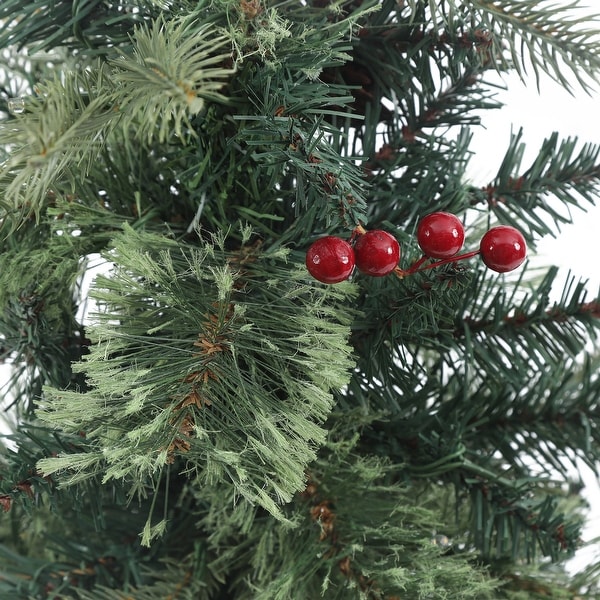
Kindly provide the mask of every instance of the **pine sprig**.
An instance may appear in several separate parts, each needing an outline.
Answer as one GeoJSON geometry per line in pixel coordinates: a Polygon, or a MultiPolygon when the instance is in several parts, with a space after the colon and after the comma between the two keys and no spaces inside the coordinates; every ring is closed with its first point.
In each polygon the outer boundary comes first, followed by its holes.
{"type": "Polygon", "coordinates": [[[114,120],[114,115],[106,94],[93,94],[103,78],[103,70],[99,69],[97,76],[69,74],[63,83],[57,79],[39,86],[37,96],[27,98],[27,111],[16,119],[0,124],[3,141],[13,147],[10,158],[0,165],[0,183],[3,193],[1,206],[6,213],[21,212],[25,218],[34,213],[38,219],[49,194],[61,192],[56,188],[59,181],[68,191],[70,182],[80,174],[80,170],[86,171],[103,144],[108,127],[114,120]]]}
{"type": "Polygon", "coordinates": [[[491,32],[497,58],[501,60],[501,65],[513,68],[524,80],[529,65],[539,85],[541,73],[546,73],[567,90],[573,90],[573,83],[565,73],[570,74],[584,90],[591,90],[591,83],[597,79],[600,68],[599,43],[594,29],[584,26],[598,19],[586,13],[577,16],[577,10],[581,8],[581,2],[574,0],[565,5],[558,4],[534,5],[524,0],[513,0],[498,2],[487,0],[469,0],[481,21],[481,27],[491,32]]]}
{"type": "Polygon", "coordinates": [[[71,72],[63,81],[55,80],[37,87],[36,95],[26,99],[26,112],[17,118],[3,123],[0,132],[5,142],[13,147],[10,158],[0,165],[0,185],[4,193],[0,206],[8,213],[17,212],[26,217],[33,213],[39,219],[49,195],[74,194],[82,174],[87,174],[117,126],[127,131],[135,130],[146,144],[156,139],[162,142],[174,136],[182,144],[193,134],[189,120],[205,106],[205,101],[224,100],[217,90],[223,86],[222,78],[232,73],[232,69],[219,66],[227,55],[214,53],[226,43],[224,36],[215,36],[207,26],[194,28],[195,21],[182,18],[165,23],[159,20],[153,29],[139,28],[134,39],[135,58],[123,57],[109,64],[105,63],[81,73],[71,72]],[[147,105],[146,97],[154,99],[151,107],[147,105]]]}
{"type": "Polygon", "coordinates": [[[219,584],[207,567],[207,554],[204,548],[198,545],[194,553],[184,557],[180,560],[166,560],[161,563],[159,569],[146,567],[140,572],[142,581],[129,591],[120,592],[106,585],[96,585],[90,590],[77,590],[77,596],[78,600],[130,600],[133,596],[137,600],[155,600],[159,598],[169,598],[173,600],[210,600],[219,589],[219,584]]]}
{"type": "MultiPolygon", "coordinates": [[[[35,461],[42,456],[82,449],[87,444],[82,436],[60,436],[48,429],[31,425],[22,427],[9,439],[20,446],[18,453],[9,453],[11,471],[20,470],[26,475],[8,492],[12,502],[7,513],[1,513],[0,532],[2,539],[0,546],[0,591],[6,598],[63,596],[76,598],[78,589],[91,589],[95,584],[123,588],[133,585],[141,585],[146,577],[139,571],[142,564],[153,570],[159,568],[158,562],[139,545],[138,534],[143,527],[150,500],[143,500],[137,509],[128,508],[126,494],[120,483],[101,486],[97,480],[77,487],[57,489],[54,479],[36,474],[35,461]],[[36,549],[27,553],[27,547],[36,549]]],[[[173,557],[190,551],[191,545],[183,541],[179,530],[174,527],[173,557]]],[[[191,522],[185,502],[179,505],[179,514],[188,529],[191,522]]],[[[155,507],[157,511],[163,509],[160,497],[155,507]]]]}
{"type": "Polygon", "coordinates": [[[230,60],[230,41],[227,36],[214,33],[214,26],[200,23],[193,17],[185,16],[165,22],[161,17],[149,26],[145,25],[138,28],[133,35],[133,55],[122,53],[121,58],[113,61],[115,81],[125,87],[117,101],[119,109],[136,116],[137,134],[140,139],[149,142],[156,138],[162,143],[174,134],[180,138],[193,133],[189,118],[197,114],[204,108],[206,100],[224,102],[227,98],[218,91],[224,86],[224,80],[234,72],[227,64],[230,60]],[[153,98],[153,104],[148,104],[148,98],[153,98]]]}
{"type": "Polygon", "coordinates": [[[524,233],[530,242],[534,241],[533,234],[542,235],[553,232],[545,217],[549,217],[556,227],[572,222],[571,207],[582,208],[582,202],[595,203],[600,185],[600,146],[592,143],[580,144],[577,138],[560,139],[557,131],[543,141],[539,151],[530,166],[523,170],[522,163],[525,146],[522,140],[523,132],[521,128],[511,139],[495,179],[482,189],[472,189],[473,198],[471,202],[475,205],[485,202],[501,222],[522,227],[525,223],[527,227],[524,233]],[[566,212],[557,206],[556,201],[565,206],[566,212]]]}
{"type": "MultiPolygon", "coordinates": [[[[550,305],[549,292],[557,276],[558,268],[551,268],[533,292],[524,296],[519,303],[502,289],[490,297],[489,303],[474,305],[466,299],[462,315],[457,317],[458,328],[454,333],[455,339],[463,339],[476,352],[481,352],[481,368],[488,376],[498,369],[502,371],[505,360],[498,360],[501,355],[507,359],[511,351],[517,353],[523,352],[532,359],[531,366],[542,367],[547,364],[559,364],[565,359],[565,353],[574,356],[581,352],[589,339],[596,336],[599,323],[588,309],[587,295],[583,281],[575,284],[573,278],[565,284],[563,299],[550,305]],[[497,335],[506,339],[506,345],[499,344],[494,351],[486,345],[486,339],[493,345],[497,335]],[[532,351],[538,348],[542,354],[539,358],[532,351]],[[542,351],[540,339],[546,340],[542,351]],[[492,363],[496,364],[495,370],[492,363]]],[[[485,288],[484,279],[480,278],[480,285],[485,288]]]]}
{"type": "Polygon", "coordinates": [[[142,15],[152,14],[152,8],[156,9],[154,2],[137,1],[133,2],[109,4],[102,0],[78,0],[74,2],[59,0],[50,5],[41,0],[8,0],[0,5],[0,47],[4,48],[13,45],[21,49],[27,46],[33,54],[61,46],[65,46],[89,53],[106,53],[108,46],[127,43],[129,30],[143,19],[142,15]]]}
{"type": "Polygon", "coordinates": [[[557,490],[554,495],[546,495],[538,499],[526,481],[517,482],[517,485],[503,488],[481,477],[466,479],[467,487],[471,488],[471,542],[480,550],[485,559],[502,559],[510,556],[513,560],[521,558],[528,562],[535,561],[538,551],[555,561],[561,556],[572,555],[577,547],[581,523],[571,515],[568,517],[561,512],[558,499],[561,492],[557,490]]]}
{"type": "Polygon", "coordinates": [[[524,81],[530,68],[539,86],[541,72],[545,73],[566,89],[572,91],[575,81],[586,91],[591,91],[593,83],[597,79],[600,65],[596,30],[586,25],[598,19],[588,13],[576,14],[583,5],[577,0],[565,4],[551,3],[533,3],[522,0],[511,0],[500,2],[492,0],[471,0],[459,3],[455,0],[442,3],[424,2],[420,0],[409,0],[412,22],[423,18],[433,23],[435,28],[456,29],[456,20],[463,22],[465,26],[485,34],[488,40],[486,64],[502,71],[513,69],[524,81]]]}
{"type": "MultiPolygon", "coordinates": [[[[304,213],[303,218],[295,221],[293,235],[312,235],[315,230],[343,226],[350,229],[363,219],[366,204],[364,176],[357,165],[357,157],[343,156],[344,142],[335,138],[333,128],[321,118],[312,115],[310,108],[305,107],[306,117],[300,118],[295,116],[253,117],[238,116],[249,124],[240,131],[238,139],[252,149],[251,157],[257,165],[268,168],[284,163],[281,170],[290,172],[289,182],[292,189],[282,189],[280,195],[293,193],[293,199],[286,198],[289,204],[295,203],[295,208],[288,211],[287,218],[304,213]],[[328,210],[324,213],[315,213],[314,208],[324,197],[328,202],[328,210]]],[[[324,101],[330,103],[349,100],[326,96],[324,101]]],[[[281,212],[281,202],[275,197],[275,210],[281,212]]],[[[339,103],[334,110],[339,112],[339,103]]]]}
{"type": "Polygon", "coordinates": [[[346,288],[318,291],[303,284],[303,270],[292,276],[283,255],[223,254],[222,242],[195,248],[149,233],[137,233],[128,227],[107,257],[119,267],[110,277],[99,278],[95,297],[106,309],[94,334],[98,341],[84,365],[91,389],[86,394],[47,388],[40,416],[49,424],[73,432],[84,431],[93,444],[89,451],[42,460],[39,467],[47,474],[63,471],[65,482],[75,484],[101,474],[105,481],[126,478],[134,494],[157,478],[166,467],[181,456],[186,461],[189,477],[196,477],[213,486],[233,486],[241,496],[266,508],[275,518],[283,518],[279,504],[288,502],[304,481],[303,471],[325,436],[321,426],[333,404],[330,390],[342,387],[352,364],[346,342],[348,327],[324,301],[333,295],[341,300],[353,292],[346,288]],[[283,331],[272,327],[272,315],[281,313],[287,325],[283,331]],[[288,289],[291,276],[298,282],[288,289]],[[115,326],[114,314],[122,315],[115,326]]]}
{"type": "Polygon", "coordinates": [[[202,522],[210,529],[218,522],[224,525],[211,540],[214,558],[210,565],[211,571],[229,582],[236,598],[265,600],[269,598],[322,597],[333,600],[348,598],[381,598],[406,593],[417,599],[421,593],[440,600],[452,589],[466,598],[492,598],[496,582],[485,578],[475,565],[469,564],[467,557],[447,553],[432,541],[432,532],[451,528],[451,524],[437,522],[427,503],[439,501],[424,492],[419,498],[414,490],[390,482],[397,467],[378,457],[354,455],[352,439],[336,442],[331,438],[318,459],[311,467],[307,486],[287,509],[296,527],[290,528],[284,524],[258,518],[259,527],[246,534],[238,535],[236,524],[244,520],[240,510],[229,508],[230,503],[211,504],[202,522]],[[237,573],[231,571],[231,564],[243,564],[249,567],[237,573]],[[365,493],[356,494],[362,482],[368,482],[365,493]],[[432,571],[428,566],[435,562],[440,566],[432,571]]]}
{"type": "Polygon", "coordinates": [[[561,474],[565,479],[569,477],[579,460],[595,469],[599,455],[598,444],[600,436],[596,426],[599,408],[594,396],[598,388],[598,378],[590,375],[595,363],[587,362],[581,367],[568,360],[563,368],[546,369],[534,375],[530,384],[517,393],[508,386],[494,390],[482,385],[475,392],[482,401],[479,410],[465,410],[464,417],[468,437],[474,441],[480,436],[485,436],[490,452],[495,451],[523,477],[530,473],[532,463],[536,464],[535,470],[551,478],[561,474]],[[590,377],[586,389],[582,389],[581,377],[590,377]]]}
{"type": "Polygon", "coordinates": [[[411,103],[402,111],[406,121],[402,134],[407,143],[411,142],[425,130],[441,126],[445,127],[456,126],[478,125],[481,121],[477,114],[473,114],[474,109],[481,110],[488,110],[500,108],[501,104],[493,100],[494,92],[489,92],[478,70],[467,70],[457,77],[444,89],[437,91],[435,95],[420,95],[415,98],[419,103],[418,107],[411,103]]]}
{"type": "MultiPolygon", "coordinates": [[[[77,322],[76,315],[81,298],[79,283],[85,269],[85,261],[67,245],[54,239],[47,225],[36,227],[32,221],[10,235],[3,235],[0,257],[0,334],[2,338],[2,357],[6,362],[7,370],[2,392],[18,415],[32,411],[43,384],[49,382],[61,387],[75,384],[70,365],[71,360],[78,360],[86,351],[87,340],[82,326],[77,322]]],[[[12,230],[15,225],[6,219],[3,225],[4,232],[12,230]]]]}

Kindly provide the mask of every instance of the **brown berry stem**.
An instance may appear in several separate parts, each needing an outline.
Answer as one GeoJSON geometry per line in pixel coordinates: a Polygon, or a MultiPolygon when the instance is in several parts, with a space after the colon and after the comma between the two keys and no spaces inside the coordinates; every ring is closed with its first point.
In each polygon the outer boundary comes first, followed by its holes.
{"type": "Polygon", "coordinates": [[[357,237],[362,235],[366,233],[366,230],[362,225],[358,224],[353,230],[350,238],[349,243],[353,244],[352,243],[357,237]]]}

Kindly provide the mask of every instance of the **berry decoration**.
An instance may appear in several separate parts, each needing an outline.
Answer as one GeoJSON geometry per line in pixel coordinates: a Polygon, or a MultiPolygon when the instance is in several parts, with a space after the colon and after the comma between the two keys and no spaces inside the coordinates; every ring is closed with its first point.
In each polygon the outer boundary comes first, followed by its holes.
{"type": "Polygon", "coordinates": [[[422,250],[428,257],[442,259],[454,256],[461,248],[464,242],[465,235],[463,226],[461,222],[455,215],[445,212],[435,212],[425,216],[420,222],[417,229],[417,240],[422,250]]]}
{"type": "Polygon", "coordinates": [[[363,273],[369,275],[379,277],[384,276],[390,273],[397,267],[400,256],[400,246],[397,240],[390,234],[382,230],[371,230],[361,234],[356,241],[354,247],[357,268],[363,273]]]}
{"type": "Polygon", "coordinates": [[[525,260],[527,253],[527,248],[525,240],[521,232],[510,226],[498,226],[488,230],[481,240],[480,245],[480,251],[483,262],[489,268],[500,273],[508,272],[513,270],[520,266],[525,260]]]}
{"type": "Polygon", "coordinates": [[[310,274],[316,279],[321,282],[330,284],[337,283],[345,280],[350,276],[355,264],[355,257],[353,249],[347,242],[336,236],[326,236],[315,241],[309,248],[306,255],[305,263],[310,274]]]}

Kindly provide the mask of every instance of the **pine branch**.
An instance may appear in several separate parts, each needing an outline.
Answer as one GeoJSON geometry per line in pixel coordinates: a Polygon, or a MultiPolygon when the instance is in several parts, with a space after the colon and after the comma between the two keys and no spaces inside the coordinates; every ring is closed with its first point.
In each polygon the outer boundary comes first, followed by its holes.
{"type": "Polygon", "coordinates": [[[133,596],[137,600],[158,600],[167,598],[171,600],[208,600],[215,597],[219,589],[219,582],[215,581],[206,567],[207,557],[203,548],[197,547],[194,553],[187,556],[180,560],[164,560],[159,569],[144,567],[142,573],[143,583],[136,585],[129,591],[120,592],[112,587],[104,585],[95,585],[92,590],[78,590],[76,597],[80,600],[130,600],[133,596]]]}
{"type": "Polygon", "coordinates": [[[540,73],[544,72],[569,91],[573,89],[573,84],[564,72],[570,73],[584,90],[589,91],[591,87],[588,79],[597,80],[600,65],[598,40],[594,37],[595,30],[584,25],[597,20],[597,16],[591,17],[587,13],[580,16],[576,14],[581,5],[578,0],[574,0],[567,5],[553,4],[538,6],[522,0],[513,0],[498,2],[487,0],[469,0],[471,4],[482,20],[482,26],[493,34],[498,57],[505,56],[503,46],[507,41],[510,55],[510,66],[524,79],[530,64],[539,87],[540,73]]]}
{"type": "Polygon", "coordinates": [[[531,382],[517,393],[506,386],[493,391],[482,384],[473,394],[480,399],[479,409],[465,410],[463,416],[467,437],[474,441],[486,438],[486,446],[490,452],[496,452],[523,477],[530,473],[532,461],[536,464],[536,471],[555,478],[558,474],[568,479],[579,460],[589,465],[595,471],[600,453],[600,435],[595,424],[598,419],[598,406],[595,399],[598,389],[598,377],[594,375],[596,362],[586,361],[581,367],[566,360],[563,367],[556,366],[544,369],[534,375],[531,382]]]}
{"type": "Polygon", "coordinates": [[[545,600],[549,598],[555,598],[567,600],[583,600],[587,598],[593,599],[595,596],[586,594],[583,590],[585,586],[573,585],[565,574],[557,573],[550,569],[538,568],[524,569],[524,572],[518,574],[510,573],[503,573],[505,583],[502,589],[503,597],[509,600],[516,600],[520,598],[525,598],[533,600],[545,600]]]}
{"type": "Polygon", "coordinates": [[[5,0],[0,8],[0,47],[4,48],[13,45],[20,49],[28,47],[33,54],[63,46],[89,53],[106,53],[107,48],[128,42],[129,31],[143,19],[142,15],[153,14],[157,8],[153,1],[108,3],[104,0],[79,0],[68,2],[61,0],[48,4],[40,0],[5,0]]]}
{"type": "Polygon", "coordinates": [[[533,3],[521,0],[511,0],[500,2],[489,0],[471,0],[459,3],[455,0],[443,3],[423,2],[419,0],[409,0],[413,20],[424,14],[423,10],[426,6],[430,12],[426,19],[431,20],[435,28],[452,28],[456,19],[486,35],[488,40],[488,65],[495,66],[500,70],[514,69],[525,82],[530,67],[539,86],[541,72],[546,73],[567,90],[572,91],[574,82],[565,74],[570,74],[585,91],[591,91],[593,81],[597,80],[600,67],[598,45],[594,28],[584,26],[597,21],[597,16],[590,16],[587,12],[579,16],[577,12],[582,6],[578,0],[574,0],[567,4],[533,3]]]}
{"type": "Polygon", "coordinates": [[[180,498],[181,486],[175,481],[163,480],[155,498],[140,498],[136,507],[128,505],[126,488],[119,482],[104,484],[92,479],[76,487],[59,487],[53,478],[41,476],[35,467],[40,458],[83,450],[90,444],[82,434],[69,436],[38,425],[22,424],[8,439],[17,448],[0,455],[1,478],[0,485],[0,535],[2,542],[0,546],[0,590],[7,598],[37,595],[44,598],[59,594],[65,597],[78,597],[79,590],[91,589],[97,586],[125,589],[131,586],[142,586],[164,569],[158,556],[147,552],[140,544],[139,535],[149,512],[163,513],[173,518],[175,509],[178,517],[163,540],[172,559],[178,561],[193,551],[194,543],[188,535],[195,518],[192,514],[193,501],[187,496],[180,498]],[[162,493],[163,488],[171,495],[171,504],[162,493]]]}
{"type": "MultiPolygon", "coordinates": [[[[69,362],[79,360],[86,352],[88,343],[84,329],[77,321],[76,315],[81,297],[79,285],[86,263],[69,245],[60,243],[64,238],[53,237],[51,229],[47,224],[36,227],[33,222],[29,222],[10,235],[3,235],[0,245],[0,335],[2,339],[2,357],[6,370],[6,378],[2,390],[8,404],[19,416],[32,411],[44,384],[50,382],[60,387],[77,386],[79,382],[74,377],[69,362]]],[[[3,231],[12,231],[17,227],[6,218],[2,225],[3,231]]]]}
{"type": "MultiPolygon", "coordinates": [[[[351,229],[364,218],[365,202],[364,192],[365,184],[361,171],[356,165],[356,157],[343,157],[333,129],[320,118],[311,115],[312,109],[304,107],[307,116],[303,118],[297,116],[272,118],[240,116],[236,118],[252,123],[241,130],[238,139],[253,150],[251,156],[253,163],[268,168],[284,162],[283,171],[291,172],[295,207],[287,217],[291,220],[292,215],[300,217],[300,209],[304,211],[303,218],[294,219],[294,235],[310,235],[319,230],[342,226],[351,229]],[[323,198],[327,198],[328,208],[325,214],[314,214],[314,208],[323,198]]],[[[339,102],[340,98],[323,98],[317,94],[317,98],[325,104],[339,102]]],[[[263,214],[266,213],[263,200],[263,214]]],[[[281,208],[273,208],[281,213],[281,208]]],[[[281,193],[290,191],[284,188],[281,193]]]]}
{"type": "MultiPolygon", "coordinates": [[[[493,597],[496,582],[486,577],[464,556],[454,555],[432,542],[432,532],[450,527],[447,522],[435,522],[434,513],[426,506],[432,497],[416,497],[414,491],[388,482],[396,467],[382,459],[370,456],[357,456],[352,453],[353,442],[347,438],[338,444],[331,440],[316,463],[312,465],[308,485],[288,508],[290,519],[297,526],[291,529],[282,524],[256,516],[258,527],[241,535],[235,525],[243,520],[245,510],[229,509],[230,502],[207,502],[209,510],[202,523],[209,529],[220,522],[219,534],[210,540],[215,557],[210,570],[227,580],[231,593],[242,600],[299,597],[305,598],[321,597],[339,600],[350,598],[393,598],[405,594],[417,598],[426,591],[432,598],[440,599],[455,591],[467,599],[493,597]],[[243,566],[238,571],[232,565],[243,566]],[[359,488],[365,491],[357,495],[359,488]]],[[[208,499],[211,493],[204,489],[202,495],[208,499]]]]}
{"type": "Polygon", "coordinates": [[[526,481],[510,487],[503,487],[481,477],[471,478],[467,476],[465,482],[471,493],[471,540],[486,559],[511,557],[513,561],[522,556],[528,563],[535,560],[537,552],[556,561],[563,555],[572,555],[578,545],[581,523],[571,515],[567,517],[560,510],[556,496],[547,495],[537,499],[526,481]]]}
{"type": "Polygon", "coordinates": [[[133,36],[133,56],[122,53],[120,58],[110,63],[116,67],[114,75],[116,83],[125,87],[116,100],[117,109],[135,115],[139,138],[149,143],[156,138],[162,143],[174,135],[184,139],[184,129],[193,135],[189,117],[197,114],[205,107],[205,100],[224,102],[226,98],[219,91],[224,85],[224,79],[233,73],[232,68],[223,65],[230,60],[229,53],[222,50],[231,42],[226,35],[214,35],[214,26],[207,24],[199,24],[196,18],[184,17],[166,22],[160,17],[151,26],[138,27],[133,36]],[[153,103],[148,103],[149,98],[153,98],[153,103]]]}
{"type": "Polygon", "coordinates": [[[159,141],[176,136],[180,142],[185,138],[183,130],[191,117],[204,106],[204,99],[223,100],[216,90],[222,86],[220,79],[232,71],[215,65],[223,60],[224,55],[214,54],[213,50],[223,45],[226,39],[212,35],[205,26],[189,31],[195,23],[184,18],[169,23],[157,22],[155,28],[138,30],[136,40],[137,60],[124,58],[83,73],[70,73],[63,83],[57,80],[38,87],[38,96],[27,98],[27,111],[17,119],[5,123],[1,130],[5,143],[15,145],[10,157],[0,168],[0,183],[4,188],[2,207],[6,212],[21,211],[26,217],[33,212],[38,219],[49,193],[60,196],[64,189],[74,188],[82,173],[87,174],[115,128],[120,126],[129,131],[135,128],[147,144],[157,137],[159,141]],[[146,98],[153,97],[153,104],[149,108],[146,98]]]}
{"type": "MultiPolygon", "coordinates": [[[[2,507],[6,513],[19,507],[25,514],[30,514],[34,506],[43,503],[52,503],[51,495],[54,490],[54,482],[49,478],[44,478],[35,472],[35,464],[38,459],[51,453],[68,449],[68,443],[63,441],[42,428],[21,426],[11,435],[6,436],[6,441],[17,446],[16,450],[7,449],[0,457],[0,464],[3,474],[0,480],[0,497],[3,498],[2,507]]],[[[19,545],[18,536],[13,535],[11,541],[14,545],[19,545]]]]}
{"type": "Polygon", "coordinates": [[[344,82],[353,86],[354,108],[357,113],[369,118],[369,122],[384,122],[390,125],[400,114],[404,117],[407,138],[424,127],[431,127],[437,124],[451,125],[477,122],[477,117],[467,107],[474,106],[485,109],[498,107],[491,99],[488,90],[478,85],[482,74],[487,68],[487,46],[489,42],[479,29],[471,28],[462,21],[457,21],[441,32],[425,29],[425,22],[414,23],[411,17],[396,15],[394,19],[378,18],[383,12],[366,22],[353,46],[351,61],[338,68],[325,70],[326,81],[344,82]],[[415,72],[419,74],[416,79],[411,76],[415,72]]]}
{"type": "Polygon", "coordinates": [[[42,460],[39,467],[47,474],[63,471],[65,483],[78,483],[101,473],[105,481],[126,478],[133,494],[143,489],[180,455],[186,460],[189,477],[199,477],[210,485],[233,486],[241,496],[266,508],[273,515],[282,519],[281,507],[303,484],[305,466],[313,457],[325,434],[320,426],[333,405],[329,390],[343,386],[351,363],[345,340],[349,329],[326,302],[351,296],[351,288],[311,289],[303,283],[304,270],[295,273],[282,261],[284,255],[241,248],[238,254],[224,254],[223,239],[197,247],[180,244],[165,237],[127,229],[115,242],[109,260],[119,266],[111,276],[98,278],[99,290],[93,295],[107,311],[98,314],[101,324],[94,334],[98,341],[83,367],[90,381],[90,391],[83,393],[47,389],[40,416],[48,423],[72,432],[85,431],[93,446],[90,451],[42,460]],[[276,313],[287,326],[280,330],[272,325],[276,313]],[[138,451],[130,451],[133,440],[138,451]],[[293,277],[297,283],[287,288],[293,277]]]}
{"type": "MultiPolygon", "coordinates": [[[[596,335],[598,324],[594,311],[596,304],[586,302],[583,284],[566,283],[562,300],[549,307],[547,295],[556,273],[554,269],[531,295],[523,299],[520,310],[512,297],[508,299],[502,289],[493,297],[485,286],[473,297],[489,297],[489,304],[479,307],[484,320],[463,319],[460,332],[456,331],[452,342],[441,334],[448,348],[448,359],[441,357],[429,363],[417,361],[411,367],[436,388],[437,379],[429,374],[438,372],[447,392],[440,398],[431,397],[427,387],[423,389],[415,408],[414,420],[406,425],[409,439],[432,425],[420,417],[419,410],[435,416],[439,423],[454,424],[458,441],[469,447],[471,435],[475,444],[483,445],[491,453],[495,451],[524,476],[531,472],[525,457],[547,465],[544,470],[569,476],[567,464],[577,455],[594,468],[600,447],[598,433],[592,424],[597,420],[596,383],[591,365],[578,369],[576,365],[588,339],[596,335]],[[579,387],[582,380],[587,382],[587,388],[579,387]],[[514,315],[505,303],[515,308],[514,315]],[[467,397],[478,401],[465,403],[467,397]]],[[[436,457],[450,456],[456,450],[451,446],[436,457]]],[[[391,379],[408,392],[411,384],[391,379]]]]}
{"type": "MultiPolygon", "coordinates": [[[[556,561],[573,552],[578,547],[581,522],[579,517],[561,513],[557,498],[562,494],[559,485],[530,472],[531,468],[521,476],[495,457],[493,453],[505,447],[495,448],[491,439],[488,451],[478,443],[476,450],[470,450],[468,426],[462,422],[466,409],[459,407],[459,401],[445,397],[432,407],[430,416],[418,419],[384,418],[373,430],[381,434],[379,443],[376,436],[364,443],[372,447],[385,446],[381,453],[399,462],[396,471],[398,478],[435,481],[454,485],[457,493],[456,513],[468,512],[469,523],[463,526],[470,532],[468,541],[486,560],[506,558],[534,560],[537,552],[556,561]]],[[[473,432],[474,436],[485,436],[485,431],[473,432]]],[[[480,405],[485,401],[478,398],[480,405]]],[[[371,438],[373,431],[366,435],[371,438]]],[[[506,446],[511,443],[505,439],[506,446]]]]}
{"type": "Polygon", "coordinates": [[[412,106],[408,106],[404,114],[406,121],[402,133],[406,143],[414,142],[416,136],[422,135],[422,130],[441,126],[470,125],[476,125],[480,123],[480,118],[473,114],[474,110],[487,110],[500,108],[500,104],[492,100],[493,95],[485,89],[485,85],[479,81],[479,73],[475,69],[463,73],[447,87],[439,92],[435,97],[419,96],[418,101],[420,105],[416,112],[412,106]]]}
{"type": "Polygon", "coordinates": [[[68,74],[64,83],[57,80],[39,86],[39,96],[27,98],[28,111],[17,118],[1,124],[1,132],[4,142],[13,146],[10,158],[0,165],[0,185],[3,189],[3,198],[1,206],[6,213],[20,212],[27,219],[32,213],[39,219],[43,206],[56,187],[56,183],[62,179],[68,182],[80,175],[80,169],[87,170],[103,142],[107,130],[114,118],[114,114],[107,106],[107,96],[102,93],[98,95],[93,93],[104,77],[101,69],[98,79],[88,75],[68,74]]]}
{"type": "Polygon", "coordinates": [[[570,212],[571,207],[582,208],[582,202],[595,203],[600,186],[600,146],[590,143],[580,146],[576,137],[560,140],[556,132],[544,141],[533,163],[526,169],[522,171],[521,163],[525,147],[522,140],[522,129],[511,137],[510,143],[495,179],[482,189],[472,189],[472,206],[486,202],[490,210],[504,223],[527,227],[525,234],[530,242],[533,234],[543,235],[553,232],[544,217],[548,215],[556,227],[573,221],[570,212]],[[568,209],[566,214],[553,204],[556,200],[568,209]]]}
{"type": "MultiPolygon", "coordinates": [[[[587,301],[585,286],[581,281],[576,286],[573,280],[566,282],[562,299],[550,306],[548,294],[559,270],[552,268],[534,291],[517,303],[515,298],[501,289],[484,304],[467,301],[471,309],[464,305],[462,316],[458,318],[466,346],[477,354],[477,361],[488,378],[496,372],[505,371],[500,377],[511,381],[510,368],[515,373],[518,366],[514,359],[520,356],[534,369],[542,369],[549,365],[561,365],[567,351],[572,357],[582,351],[590,336],[596,336],[599,323],[592,308],[596,305],[587,301]],[[471,323],[475,324],[475,330],[471,329],[471,323]]],[[[482,297],[476,294],[475,298],[482,297]]]]}

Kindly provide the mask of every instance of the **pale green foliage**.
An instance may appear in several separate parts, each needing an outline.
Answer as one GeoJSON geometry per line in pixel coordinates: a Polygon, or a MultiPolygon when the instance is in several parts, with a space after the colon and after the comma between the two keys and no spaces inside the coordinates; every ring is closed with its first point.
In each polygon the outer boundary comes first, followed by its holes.
{"type": "Polygon", "coordinates": [[[247,24],[250,20],[243,12],[241,2],[226,2],[228,9],[228,22],[227,29],[234,43],[234,54],[236,61],[240,62],[256,54],[271,62],[277,55],[276,50],[278,43],[291,36],[291,24],[279,15],[277,10],[269,9],[261,17],[257,24],[253,25],[250,32],[247,24]]]}
{"type": "Polygon", "coordinates": [[[74,180],[87,174],[91,164],[105,146],[110,144],[111,134],[115,127],[131,132],[148,144],[176,136],[178,143],[185,143],[192,134],[189,119],[204,109],[206,100],[224,102],[225,98],[218,91],[233,70],[222,65],[228,57],[226,35],[214,35],[214,27],[183,17],[166,23],[160,19],[151,26],[141,26],[134,31],[132,55],[122,52],[120,57],[108,63],[99,63],[82,70],[69,72],[64,76],[36,86],[35,95],[25,98],[26,113],[13,120],[0,124],[0,138],[12,147],[10,155],[0,166],[0,205],[6,212],[17,211],[39,215],[49,193],[72,192],[75,186],[74,180]]]}
{"type": "Polygon", "coordinates": [[[26,205],[38,216],[41,206],[49,192],[53,192],[57,180],[69,181],[88,168],[104,141],[106,130],[115,116],[107,104],[106,92],[102,91],[99,95],[94,94],[95,89],[102,86],[104,69],[92,74],[68,73],[62,81],[57,78],[37,87],[37,96],[26,99],[27,117],[0,124],[0,135],[4,143],[10,144],[12,151],[8,159],[0,165],[0,188],[3,193],[2,205],[5,211],[20,210],[26,212],[26,205]],[[86,89],[86,93],[81,92],[80,86],[86,89]]]}
{"type": "Polygon", "coordinates": [[[133,55],[124,54],[112,62],[116,69],[114,75],[116,83],[123,86],[117,101],[119,109],[136,116],[136,135],[150,143],[155,137],[162,143],[174,134],[181,138],[192,134],[189,117],[197,114],[204,108],[206,99],[223,102],[227,99],[217,91],[222,88],[224,80],[234,71],[224,65],[229,59],[230,53],[228,36],[214,34],[214,26],[200,23],[193,17],[184,17],[166,22],[160,18],[149,26],[145,25],[138,28],[133,35],[133,55]]]}
{"type": "Polygon", "coordinates": [[[41,419],[65,431],[84,431],[93,448],[88,452],[41,460],[39,467],[44,473],[64,472],[63,482],[72,484],[102,473],[104,481],[123,478],[130,483],[132,492],[139,492],[177,455],[183,456],[186,472],[212,486],[233,485],[237,494],[264,506],[271,513],[282,518],[279,506],[304,486],[304,470],[326,435],[321,426],[332,406],[331,390],[346,384],[352,364],[347,343],[349,319],[333,307],[352,296],[352,287],[344,285],[322,290],[306,284],[303,271],[295,271],[284,261],[285,253],[227,253],[217,245],[186,246],[164,236],[138,233],[127,227],[106,257],[115,264],[110,276],[98,278],[92,295],[105,310],[97,315],[100,324],[91,331],[97,342],[89,359],[82,364],[92,389],[86,393],[46,389],[41,419]]]}
{"type": "MultiPolygon", "coordinates": [[[[327,600],[369,599],[396,595],[414,600],[491,599],[497,584],[483,569],[469,563],[466,556],[447,554],[432,541],[433,533],[448,524],[437,522],[433,504],[443,504],[446,491],[440,488],[421,490],[387,482],[397,467],[378,457],[355,455],[354,446],[358,439],[349,434],[343,442],[336,442],[331,435],[317,462],[310,467],[311,495],[296,498],[288,513],[294,515],[293,526],[251,514],[245,506],[233,507],[231,502],[210,503],[210,508],[200,525],[215,533],[209,540],[208,572],[218,579],[226,579],[233,565],[245,565],[233,580],[231,594],[238,600],[295,600],[299,598],[323,598],[327,600]],[[252,522],[254,527],[244,527],[252,522]]],[[[198,487],[197,497],[208,501],[211,496],[209,489],[198,487]]],[[[348,422],[358,421],[359,415],[348,415],[348,422]]]]}

